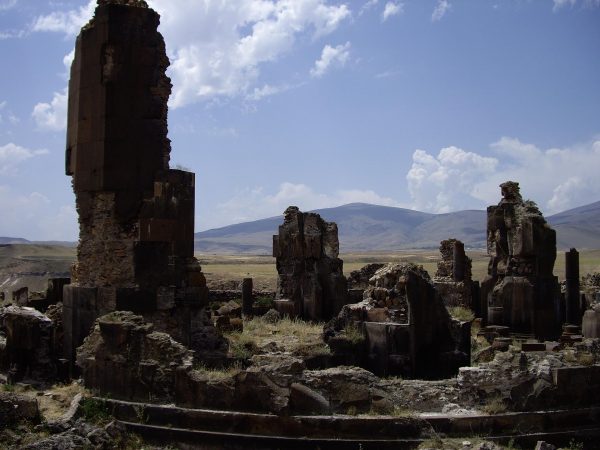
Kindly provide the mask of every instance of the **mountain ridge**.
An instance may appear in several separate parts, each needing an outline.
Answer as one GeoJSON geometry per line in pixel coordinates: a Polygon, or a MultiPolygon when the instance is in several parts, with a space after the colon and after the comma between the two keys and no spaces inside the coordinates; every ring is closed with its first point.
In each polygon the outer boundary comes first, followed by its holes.
{"type": "MultiPolygon", "coordinates": [[[[452,237],[463,241],[468,248],[486,248],[486,210],[465,210],[440,214],[436,214],[401,208],[363,203],[352,203],[336,207],[313,210],[326,220],[336,222],[339,230],[340,248],[341,252],[383,251],[438,248],[440,240],[452,237]]],[[[195,233],[195,247],[197,251],[213,253],[270,253],[271,249],[272,235],[277,233],[278,227],[283,221],[283,216],[276,216],[195,233]]],[[[545,219],[557,232],[557,247],[563,249],[572,247],[583,248],[600,248],[600,201],[549,216],[545,219]]]]}

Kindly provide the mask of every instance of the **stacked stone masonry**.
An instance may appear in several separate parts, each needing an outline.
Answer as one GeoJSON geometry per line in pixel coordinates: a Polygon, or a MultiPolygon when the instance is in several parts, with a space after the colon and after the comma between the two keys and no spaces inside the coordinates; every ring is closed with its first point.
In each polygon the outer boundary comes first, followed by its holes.
{"type": "Polygon", "coordinates": [[[347,300],[347,281],[343,274],[343,261],[338,258],[339,250],[338,232],[336,223],[325,222],[317,213],[302,213],[296,206],[291,206],[284,212],[284,223],[279,228],[279,234],[273,237],[273,255],[276,259],[278,277],[277,282],[276,307],[281,314],[312,320],[328,320],[338,313],[347,300]]]}
{"type": "Polygon", "coordinates": [[[170,142],[167,136],[167,104],[172,85],[165,72],[169,64],[163,39],[158,30],[159,16],[142,1],[103,0],[98,3],[93,19],[82,29],[77,41],[70,77],[66,159],[66,174],[71,175],[79,217],[80,235],[77,259],[72,272],[73,283],[65,288],[64,309],[65,347],[69,359],[74,360],[76,346],[80,345],[98,316],[117,310],[127,310],[142,314],[155,323],[156,328],[173,335],[185,345],[196,345],[199,352],[212,351],[224,345],[210,333],[210,319],[203,309],[207,302],[206,282],[194,254],[194,173],[169,169],[170,142]],[[209,346],[202,342],[202,336],[211,335],[209,346]]]}
{"type": "Polygon", "coordinates": [[[556,255],[556,233],[546,222],[535,203],[522,200],[518,183],[510,181],[501,185],[502,199],[498,205],[487,207],[487,243],[490,260],[488,268],[488,275],[482,284],[482,313],[488,324],[495,325],[509,326],[513,332],[534,335],[537,339],[548,340],[557,339],[560,334],[560,292],[557,278],[552,274],[556,255]]]}

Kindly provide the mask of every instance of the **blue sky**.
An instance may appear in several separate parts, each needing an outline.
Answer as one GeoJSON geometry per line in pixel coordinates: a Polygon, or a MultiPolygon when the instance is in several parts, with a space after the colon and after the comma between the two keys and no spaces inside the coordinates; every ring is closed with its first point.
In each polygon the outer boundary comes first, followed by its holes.
{"type": "MultiPolygon", "coordinates": [[[[349,0],[147,0],[161,15],[161,28],[172,64],[168,72],[174,85],[169,114],[169,135],[172,141],[171,165],[181,165],[196,172],[196,230],[201,230],[280,214],[293,203],[306,210],[358,201],[437,212],[482,208],[499,200],[499,184],[511,178],[521,183],[523,195],[536,201],[546,215],[600,199],[600,0],[349,0]]],[[[0,0],[0,44],[3,65],[0,74],[0,235],[42,239],[75,240],[78,226],[69,177],[64,176],[66,88],[74,41],[79,29],[93,14],[95,0],[0,0]]]]}

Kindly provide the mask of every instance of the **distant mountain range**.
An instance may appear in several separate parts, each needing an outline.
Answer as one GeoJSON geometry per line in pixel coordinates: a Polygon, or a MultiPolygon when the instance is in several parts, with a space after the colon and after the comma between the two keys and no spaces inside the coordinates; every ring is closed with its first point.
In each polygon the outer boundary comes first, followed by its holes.
{"type": "MultiPolygon", "coordinates": [[[[399,208],[360,203],[353,203],[337,207],[314,210],[326,220],[338,223],[341,252],[389,251],[407,249],[426,249],[437,248],[441,240],[453,237],[461,240],[469,248],[486,248],[486,212],[479,210],[466,210],[443,214],[434,214],[399,208]]],[[[277,233],[279,225],[283,222],[283,216],[278,216],[195,233],[195,250],[209,253],[225,253],[270,254],[272,249],[272,235],[277,233]]],[[[600,249],[600,201],[565,211],[545,218],[557,232],[557,245],[559,249],[567,249],[573,247],[580,249],[600,249]]],[[[13,244],[32,244],[74,246],[75,242],[41,241],[30,241],[20,238],[0,237],[0,245],[13,244]]]]}
{"type": "MultiPolygon", "coordinates": [[[[441,240],[453,237],[461,240],[469,248],[486,248],[486,212],[479,210],[468,210],[442,214],[432,214],[407,209],[359,203],[353,203],[337,207],[316,210],[326,221],[332,221],[338,224],[341,252],[391,251],[404,249],[437,248],[441,240]]],[[[195,248],[199,251],[211,253],[270,253],[272,246],[272,235],[277,233],[278,227],[283,221],[283,216],[279,216],[195,233],[195,248]]],[[[546,218],[557,233],[557,244],[560,249],[574,247],[579,248],[600,249],[600,201],[563,212],[546,218]]]]}

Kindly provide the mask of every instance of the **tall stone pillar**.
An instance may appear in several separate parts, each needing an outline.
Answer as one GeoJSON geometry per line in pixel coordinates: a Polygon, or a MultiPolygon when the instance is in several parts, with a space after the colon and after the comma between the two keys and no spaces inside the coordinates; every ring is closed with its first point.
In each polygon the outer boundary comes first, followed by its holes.
{"type": "Polygon", "coordinates": [[[254,301],[253,294],[253,278],[244,278],[242,282],[242,311],[244,316],[252,316],[253,312],[253,305],[254,301]]]}
{"type": "Polygon", "coordinates": [[[565,294],[566,316],[566,321],[568,324],[581,325],[582,315],[580,288],[579,263],[579,253],[575,248],[571,248],[568,252],[565,252],[565,269],[566,289],[565,294]]]}
{"type": "Polygon", "coordinates": [[[172,85],[165,72],[169,64],[163,38],[158,31],[159,15],[140,0],[99,0],[93,19],[83,27],[77,39],[69,86],[66,162],[66,173],[72,177],[80,230],[77,259],[72,271],[72,284],[64,287],[65,356],[73,361],[74,353],[98,316],[116,310],[128,310],[145,316],[146,320],[153,321],[156,330],[167,332],[180,342],[200,352],[208,350],[202,341],[210,332],[209,320],[203,308],[208,300],[206,282],[194,254],[194,208],[195,182],[193,173],[169,168],[170,142],[167,136],[167,104],[172,85]]]}

